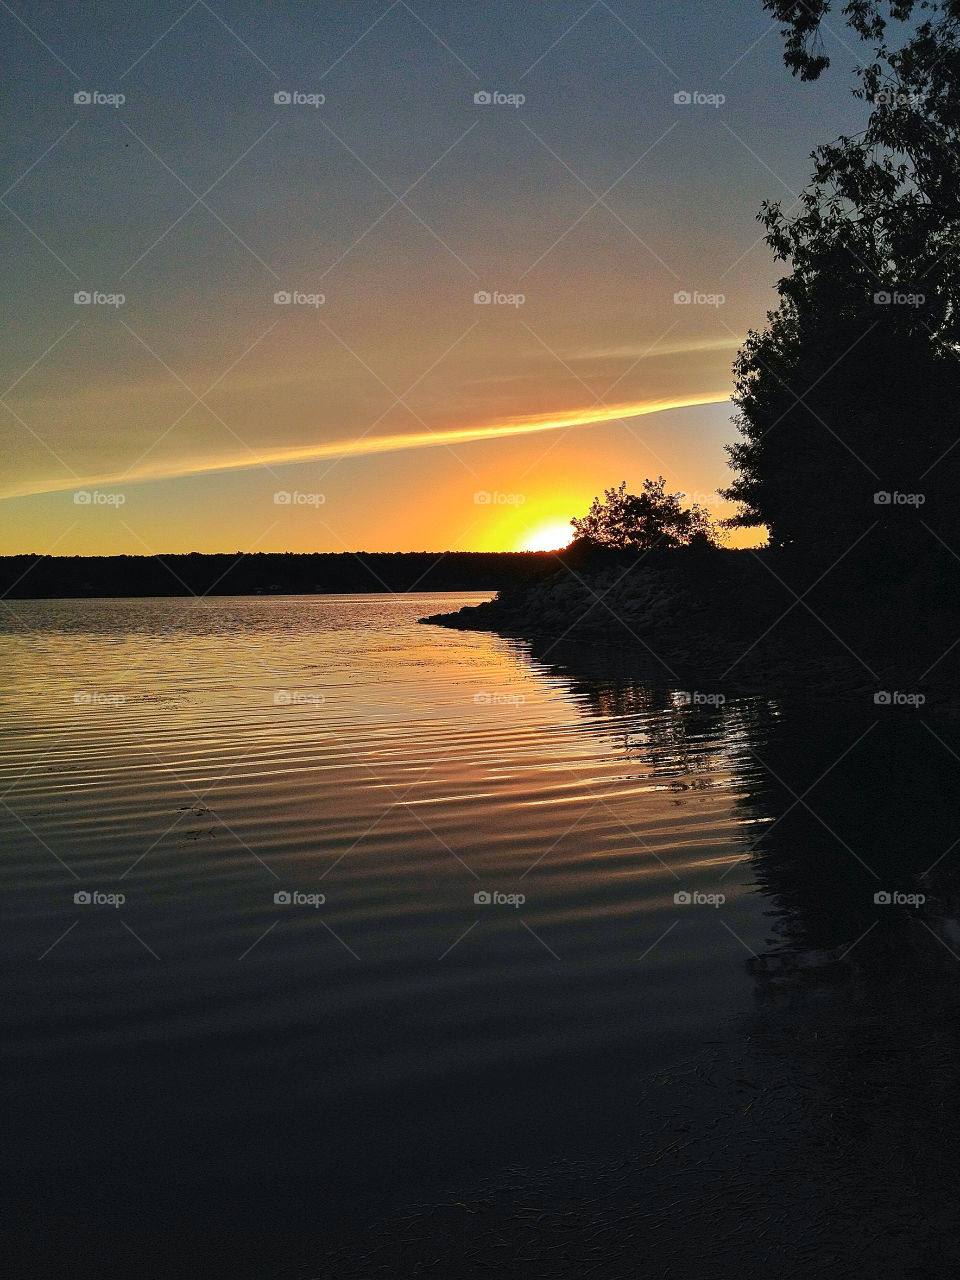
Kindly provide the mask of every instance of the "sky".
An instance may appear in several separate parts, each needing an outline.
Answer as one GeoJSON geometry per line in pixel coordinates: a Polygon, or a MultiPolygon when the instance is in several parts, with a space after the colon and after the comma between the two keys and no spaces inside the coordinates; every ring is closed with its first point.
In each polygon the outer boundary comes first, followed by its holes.
{"type": "MultiPolygon", "coordinates": [[[[851,70],[861,58],[845,29],[824,30],[832,68],[819,83],[799,84],[782,64],[780,35],[757,0],[384,0],[120,4],[0,3],[5,142],[0,213],[4,270],[0,502],[0,553],[91,554],[238,551],[508,550],[562,545],[596,493],[657,476],[722,517],[732,510],[716,494],[731,478],[723,445],[734,440],[731,362],[748,329],[762,327],[784,265],[774,262],[755,217],[764,198],[792,205],[809,176],[812,147],[860,126],[863,108],[850,96],[851,70]]],[[[757,531],[738,531],[732,543],[758,542],[757,531]]]]}

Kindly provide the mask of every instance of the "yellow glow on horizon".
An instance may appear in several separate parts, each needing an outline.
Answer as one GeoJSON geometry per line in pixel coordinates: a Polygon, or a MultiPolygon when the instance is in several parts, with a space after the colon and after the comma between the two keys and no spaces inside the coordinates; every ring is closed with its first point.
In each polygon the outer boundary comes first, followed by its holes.
{"type": "Polygon", "coordinates": [[[546,522],[538,526],[528,535],[523,540],[520,549],[527,551],[552,551],[561,549],[569,544],[573,536],[573,531],[569,520],[554,519],[546,522]]]}

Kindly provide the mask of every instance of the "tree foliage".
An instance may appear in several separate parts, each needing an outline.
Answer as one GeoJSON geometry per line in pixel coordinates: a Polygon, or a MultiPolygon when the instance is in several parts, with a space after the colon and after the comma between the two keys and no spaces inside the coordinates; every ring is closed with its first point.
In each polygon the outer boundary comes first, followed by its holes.
{"type": "MultiPolygon", "coordinates": [[[[856,71],[855,96],[871,104],[866,129],[815,150],[813,176],[796,209],[786,213],[780,202],[764,203],[758,216],[774,255],[792,268],[777,286],[781,301],[764,330],[750,333],[735,363],[735,400],[742,440],[729,449],[737,478],[725,494],[741,505],[733,524],[768,526],[774,545],[825,540],[862,525],[873,492],[895,490],[925,493],[928,515],[946,513],[955,488],[960,430],[960,148],[960,2],[852,0],[840,9],[850,32],[873,44],[872,58],[856,71]],[[890,26],[914,18],[909,29],[890,26]]],[[[814,80],[828,67],[819,29],[832,9],[829,0],[765,0],[765,7],[784,23],[785,62],[801,79],[814,80]]]]}
{"type": "Polygon", "coordinates": [[[605,490],[604,499],[595,498],[587,515],[571,521],[577,537],[597,546],[612,549],[630,549],[645,550],[655,547],[667,548],[694,545],[714,545],[715,529],[708,510],[695,502],[688,509],[681,506],[682,492],[666,493],[664,476],[655,480],[645,479],[639,495],[628,493],[625,480],[619,487],[605,490]]]}
{"type": "MultiPolygon", "coordinates": [[[[804,80],[815,80],[830,66],[829,57],[825,56],[821,28],[835,6],[831,0],[764,0],[763,7],[783,24],[781,29],[785,44],[784,59],[787,66],[804,80]]],[[[857,36],[866,41],[881,42],[886,36],[890,21],[907,22],[916,11],[956,10],[956,4],[939,4],[924,0],[848,0],[839,8],[843,18],[857,36]]]]}

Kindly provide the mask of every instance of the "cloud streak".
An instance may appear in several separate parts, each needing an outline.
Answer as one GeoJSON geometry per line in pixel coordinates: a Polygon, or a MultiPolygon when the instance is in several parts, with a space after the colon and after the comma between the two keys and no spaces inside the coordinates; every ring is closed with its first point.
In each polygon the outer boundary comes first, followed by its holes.
{"type": "Polygon", "coordinates": [[[5,499],[89,488],[175,479],[197,475],[277,467],[327,460],[335,460],[408,450],[465,444],[603,424],[650,415],[669,410],[721,403],[729,399],[729,390],[694,396],[604,407],[548,417],[534,416],[506,419],[498,423],[442,430],[371,436],[314,444],[248,452],[227,457],[188,459],[179,464],[168,461],[139,465],[125,472],[85,477],[73,476],[58,480],[39,480],[9,489],[0,496],[5,499]]]}

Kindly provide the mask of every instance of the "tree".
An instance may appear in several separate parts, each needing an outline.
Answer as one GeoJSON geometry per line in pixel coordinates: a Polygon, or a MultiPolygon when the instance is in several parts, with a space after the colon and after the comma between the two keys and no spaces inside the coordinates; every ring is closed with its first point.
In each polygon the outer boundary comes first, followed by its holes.
{"type": "Polygon", "coordinates": [[[570,520],[578,539],[584,539],[595,546],[613,549],[632,549],[645,550],[655,546],[668,547],[715,544],[715,529],[707,509],[695,503],[688,508],[681,507],[682,493],[666,493],[664,476],[644,480],[641,495],[627,493],[625,480],[619,487],[605,490],[604,499],[595,498],[587,516],[570,520]]]}
{"type": "MultiPolygon", "coordinates": [[[[865,132],[816,149],[812,181],[802,195],[798,212],[786,215],[779,202],[763,204],[759,215],[776,258],[789,263],[792,271],[777,284],[781,302],[763,331],[750,333],[733,369],[742,441],[728,448],[737,479],[724,494],[741,505],[733,524],[768,526],[773,544],[812,544],[864,528],[873,493],[894,490],[923,493],[926,517],[952,531],[960,434],[960,190],[956,173],[960,126],[960,2],[850,0],[841,10],[852,32],[873,44],[873,59],[856,72],[855,96],[872,104],[865,132]],[[915,13],[926,17],[890,43],[890,20],[905,22],[915,13]]],[[[785,62],[801,79],[816,80],[829,65],[820,40],[820,25],[831,7],[829,0],[765,0],[764,7],[784,23],[785,62]]]]}
{"type": "MultiPolygon", "coordinates": [[[[784,62],[803,80],[816,80],[831,63],[824,53],[820,28],[833,6],[832,0],[764,0],[763,7],[783,24],[781,31],[785,41],[784,62]]],[[[941,4],[923,0],[847,0],[840,10],[852,31],[864,41],[884,41],[890,21],[907,22],[916,11],[925,10],[933,14],[940,10],[956,12],[956,3],[941,4]]]]}

